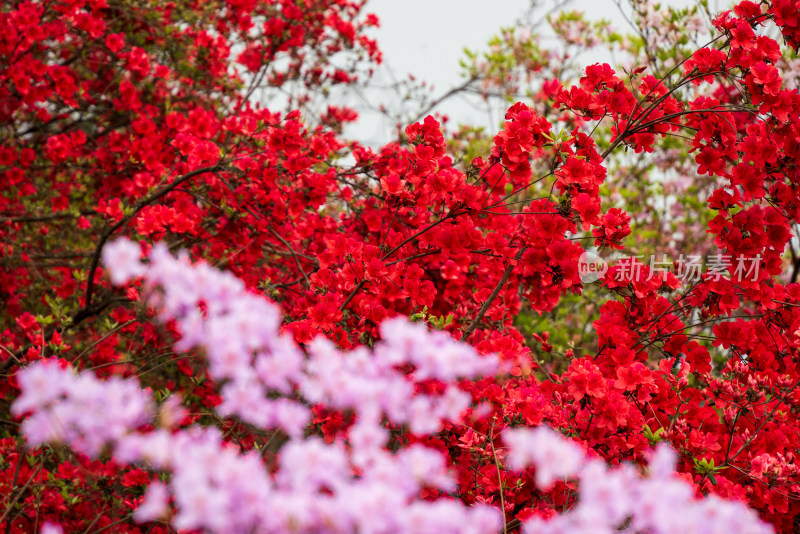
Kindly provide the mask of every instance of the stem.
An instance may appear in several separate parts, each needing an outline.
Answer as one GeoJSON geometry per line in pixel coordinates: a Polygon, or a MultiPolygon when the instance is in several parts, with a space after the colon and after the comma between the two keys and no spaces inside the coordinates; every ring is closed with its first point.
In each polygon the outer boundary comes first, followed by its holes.
{"type": "Polygon", "coordinates": [[[500,292],[510,276],[517,262],[522,256],[527,249],[527,247],[522,247],[514,259],[515,260],[509,262],[500,280],[493,291],[485,302],[472,322],[464,332],[461,341],[465,342],[469,338],[485,315],[489,308],[500,292]]]}

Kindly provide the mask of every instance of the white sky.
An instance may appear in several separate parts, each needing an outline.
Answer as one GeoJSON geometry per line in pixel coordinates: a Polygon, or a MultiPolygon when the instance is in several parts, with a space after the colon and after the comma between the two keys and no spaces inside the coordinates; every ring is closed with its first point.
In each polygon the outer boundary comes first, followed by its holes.
{"type": "MultiPolygon", "coordinates": [[[[463,48],[484,51],[489,39],[503,27],[512,26],[530,6],[530,0],[369,0],[364,11],[377,14],[382,26],[371,33],[377,40],[384,57],[384,63],[397,79],[405,79],[409,73],[434,85],[434,95],[441,95],[462,81],[459,75],[459,61],[463,56],[463,48]]],[[[388,141],[392,135],[391,125],[376,112],[369,111],[365,105],[355,105],[361,116],[358,124],[348,130],[349,136],[374,146],[388,141]]],[[[614,0],[572,0],[565,9],[583,11],[590,20],[603,19],[610,20],[613,27],[622,30],[629,29],[614,0]]],[[[475,109],[464,99],[457,98],[437,110],[448,114],[454,122],[487,124],[488,120],[484,110],[475,109]]],[[[391,99],[390,95],[367,94],[366,99],[371,106],[391,99]]],[[[545,7],[533,17],[536,21],[545,16],[548,8],[554,5],[554,0],[544,0],[545,7]]],[[[693,0],[664,0],[661,5],[689,5],[693,0]]]]}
{"type": "Polygon", "coordinates": [[[397,74],[412,73],[424,79],[434,81],[440,90],[446,89],[447,82],[457,82],[458,64],[463,48],[483,48],[491,36],[496,34],[501,27],[513,25],[529,4],[528,0],[500,0],[492,2],[481,0],[370,0],[365,9],[377,14],[382,24],[376,35],[387,63],[394,66],[397,74]]]}
{"type": "MultiPolygon", "coordinates": [[[[490,38],[498,33],[501,27],[513,25],[529,6],[529,0],[370,0],[367,4],[366,11],[375,13],[381,21],[381,27],[377,33],[378,42],[388,63],[396,66],[397,73],[411,72],[425,79],[436,80],[442,83],[457,81],[458,61],[462,56],[462,48],[483,49],[490,38]]],[[[612,21],[620,25],[624,22],[613,0],[599,0],[592,2],[583,0],[570,3],[571,8],[586,12],[590,18],[617,18],[612,21]],[[606,9],[600,9],[606,3],[606,9]]],[[[546,15],[544,11],[537,18],[546,15]]]]}

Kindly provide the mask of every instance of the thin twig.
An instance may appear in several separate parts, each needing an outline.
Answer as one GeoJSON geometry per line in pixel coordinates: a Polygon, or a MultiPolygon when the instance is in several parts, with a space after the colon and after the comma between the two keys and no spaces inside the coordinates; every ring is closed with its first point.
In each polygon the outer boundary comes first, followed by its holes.
{"type": "Polygon", "coordinates": [[[501,278],[493,291],[484,303],[476,316],[472,322],[467,328],[462,336],[461,341],[466,341],[477,327],[478,325],[485,315],[489,308],[500,292],[510,276],[517,262],[522,256],[527,249],[527,247],[522,247],[513,260],[509,262],[501,278]]]}

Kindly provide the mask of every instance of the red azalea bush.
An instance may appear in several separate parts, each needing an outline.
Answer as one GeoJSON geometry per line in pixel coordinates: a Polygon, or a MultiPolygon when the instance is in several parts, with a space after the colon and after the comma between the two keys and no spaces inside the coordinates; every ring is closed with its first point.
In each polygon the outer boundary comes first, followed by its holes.
{"type": "MultiPolygon", "coordinates": [[[[288,523],[303,531],[397,531],[377,515],[339,521],[329,510],[292,509],[289,522],[214,523],[189,516],[185,489],[233,484],[251,472],[260,486],[243,494],[255,508],[277,488],[312,492],[281,494],[283,508],[307,501],[321,507],[339,494],[343,480],[420,469],[416,483],[396,491],[420,521],[402,526],[411,532],[434,528],[430,514],[485,527],[536,529],[571,516],[576,531],[591,496],[629,485],[647,466],[662,486],[671,461],[647,460],[657,442],[670,443],[683,483],[671,503],[740,501],[780,532],[795,532],[798,522],[800,367],[800,260],[792,239],[800,214],[800,99],[789,66],[800,42],[800,3],[794,0],[740,4],[711,18],[708,42],[671,58],[649,53],[629,73],[601,63],[584,68],[574,85],[559,59],[517,34],[496,45],[512,59],[476,63],[472,75],[489,91],[513,94],[521,83],[511,65],[541,73],[528,100],[509,107],[500,132],[490,138],[464,130],[446,134],[433,116],[409,125],[400,140],[375,150],[344,139],[342,127],[356,117],[352,110],[317,104],[320,96],[368,77],[381,55],[364,30],[378,22],[355,0],[261,0],[193,3],[59,0],[51,2],[7,2],[0,10],[0,234],[0,370],[0,447],[1,529],[22,533],[58,523],[66,531],[277,531],[288,523]],[[395,400],[373,410],[347,396],[346,381],[370,378],[399,388],[395,400]],[[591,284],[583,269],[590,246],[599,253],[627,253],[591,284]],[[642,246],[670,234],[663,220],[674,221],[671,259],[637,261],[642,246]],[[204,467],[219,458],[218,480],[201,484],[176,460],[184,452],[204,467]],[[289,476],[310,456],[337,474],[328,479],[289,476]],[[674,218],[652,216],[649,186],[663,186],[674,218]],[[287,113],[256,104],[256,94],[288,93],[287,113]],[[569,444],[525,434],[520,428],[548,425],[573,441],[569,444]],[[403,338],[393,328],[399,315],[428,325],[403,338]],[[703,188],[667,191],[671,168],[703,188]],[[695,276],[685,276],[690,255],[714,249],[695,276]],[[180,249],[186,254],[168,274],[149,275],[180,249]],[[502,509],[502,523],[492,522],[484,505],[502,509]],[[213,337],[205,325],[218,316],[226,318],[213,337]],[[220,282],[211,266],[236,275],[220,282]],[[423,451],[439,451],[445,466],[423,451]],[[263,296],[281,306],[263,309],[263,296]]],[[[635,507],[604,511],[605,519],[628,531],[654,529],[644,489],[635,507]]],[[[568,46],[581,45],[580,17],[553,19],[568,46]]]]}

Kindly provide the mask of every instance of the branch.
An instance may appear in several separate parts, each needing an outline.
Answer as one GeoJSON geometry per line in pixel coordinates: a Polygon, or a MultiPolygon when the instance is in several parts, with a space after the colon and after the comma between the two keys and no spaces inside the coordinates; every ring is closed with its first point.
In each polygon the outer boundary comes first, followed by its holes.
{"type": "Polygon", "coordinates": [[[274,237],[280,240],[283,245],[287,248],[294,260],[296,264],[296,266],[300,272],[305,283],[308,288],[312,287],[311,286],[306,274],[301,265],[297,254],[286,240],[270,226],[267,227],[274,237]]]}
{"type": "Polygon", "coordinates": [[[197,169],[186,174],[180,177],[174,181],[160,188],[149,195],[136,204],[132,213],[124,217],[115,224],[107,229],[102,235],[93,255],[88,277],[87,286],[84,302],[84,307],[75,315],[77,316],[90,308],[94,290],[94,280],[96,271],[98,267],[102,249],[110,237],[118,230],[125,225],[145,207],[166,195],[183,183],[196,176],[206,173],[225,170],[235,170],[231,168],[217,164],[217,165],[197,169]]]}
{"type": "Polygon", "coordinates": [[[356,295],[360,289],[367,283],[363,280],[357,284],[353,290],[345,300],[340,307],[338,311],[343,311],[356,295]]]}
{"type": "Polygon", "coordinates": [[[0,217],[0,222],[21,223],[42,222],[63,219],[71,219],[81,217],[79,216],[94,215],[98,213],[94,210],[85,210],[80,212],[80,215],[71,214],[71,213],[63,214],[29,215],[0,217]]]}
{"type": "Polygon", "coordinates": [[[527,249],[527,247],[522,247],[515,257],[514,260],[509,262],[500,280],[495,288],[488,298],[484,303],[476,316],[472,322],[465,331],[460,341],[465,342],[474,331],[485,315],[491,305],[508,280],[517,262],[522,256],[527,249]]]}
{"type": "Polygon", "coordinates": [[[429,114],[430,112],[444,101],[458,93],[467,89],[474,81],[478,80],[478,76],[472,76],[460,85],[453,88],[432,102],[425,108],[417,114],[418,115],[409,121],[411,124],[415,123],[429,114]]]}

